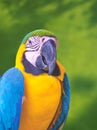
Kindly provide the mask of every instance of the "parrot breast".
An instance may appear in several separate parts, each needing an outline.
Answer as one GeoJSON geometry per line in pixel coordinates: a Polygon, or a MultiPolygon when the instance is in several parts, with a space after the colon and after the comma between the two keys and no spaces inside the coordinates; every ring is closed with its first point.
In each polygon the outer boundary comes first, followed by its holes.
{"type": "Polygon", "coordinates": [[[20,129],[18,130],[30,130],[28,129],[35,130],[47,130],[47,129],[53,118],[56,112],[60,101],[61,95],[61,89],[60,82],[53,77],[45,74],[38,76],[34,77],[29,74],[24,74],[25,80],[25,96],[26,98],[23,105],[23,109],[21,119],[20,125],[20,129]],[[26,123],[26,124],[24,123],[25,121],[26,123]]]}

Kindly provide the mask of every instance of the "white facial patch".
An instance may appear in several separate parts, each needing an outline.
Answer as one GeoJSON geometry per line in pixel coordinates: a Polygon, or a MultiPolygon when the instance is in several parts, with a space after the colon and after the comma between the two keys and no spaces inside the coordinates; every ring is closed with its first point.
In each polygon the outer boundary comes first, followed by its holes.
{"type": "Polygon", "coordinates": [[[26,49],[25,56],[28,61],[33,65],[36,66],[36,63],[37,57],[41,55],[41,49],[44,43],[48,41],[49,40],[53,40],[55,44],[56,45],[57,45],[57,41],[56,38],[51,37],[47,36],[40,37],[38,36],[35,36],[31,37],[27,40],[26,45],[26,49]]]}
{"type": "Polygon", "coordinates": [[[36,66],[36,61],[37,57],[41,54],[36,51],[34,53],[33,51],[31,52],[27,51],[29,52],[25,52],[25,56],[28,61],[33,65],[36,66]]]}

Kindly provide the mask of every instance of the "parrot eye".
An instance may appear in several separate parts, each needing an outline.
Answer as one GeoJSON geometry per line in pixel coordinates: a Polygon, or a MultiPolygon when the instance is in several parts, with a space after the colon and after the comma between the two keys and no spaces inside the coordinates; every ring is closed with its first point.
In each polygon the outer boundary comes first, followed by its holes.
{"type": "Polygon", "coordinates": [[[32,37],[31,37],[27,40],[26,45],[26,49],[29,50],[30,48],[31,51],[35,51],[39,49],[40,45],[39,46],[40,42],[39,37],[38,36],[34,36],[32,37]]]}
{"type": "Polygon", "coordinates": [[[31,43],[32,43],[30,39],[28,42],[31,43]]]}
{"type": "Polygon", "coordinates": [[[26,46],[27,48],[32,46],[32,42],[29,38],[26,44],[26,46]]]}

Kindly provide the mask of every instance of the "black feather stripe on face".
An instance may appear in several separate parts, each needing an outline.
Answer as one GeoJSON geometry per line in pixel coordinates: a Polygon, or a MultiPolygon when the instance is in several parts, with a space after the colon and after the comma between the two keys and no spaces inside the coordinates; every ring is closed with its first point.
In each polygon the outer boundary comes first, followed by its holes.
{"type": "Polygon", "coordinates": [[[25,72],[30,73],[33,75],[38,75],[44,72],[42,71],[44,70],[41,70],[37,67],[33,66],[26,58],[25,56],[25,52],[24,52],[22,60],[23,66],[24,64],[25,72]]]}
{"type": "MultiPolygon", "coordinates": [[[[45,71],[44,70],[40,69],[39,68],[34,66],[27,60],[25,56],[25,52],[24,52],[22,60],[23,66],[24,64],[25,72],[30,73],[33,75],[38,75],[44,73],[49,73],[45,71]]],[[[54,76],[59,76],[60,74],[60,70],[56,62],[55,68],[52,74],[54,76]]]]}

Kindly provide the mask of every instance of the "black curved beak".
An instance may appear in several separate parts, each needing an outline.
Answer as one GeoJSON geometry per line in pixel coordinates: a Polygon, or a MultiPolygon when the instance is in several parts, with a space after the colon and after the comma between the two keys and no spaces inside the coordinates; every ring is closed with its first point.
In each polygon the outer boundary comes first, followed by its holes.
{"type": "Polygon", "coordinates": [[[48,73],[50,76],[53,72],[55,67],[56,61],[56,46],[53,40],[48,40],[48,41],[44,43],[41,49],[41,54],[37,59],[36,65],[41,69],[48,72],[48,73]]]}

